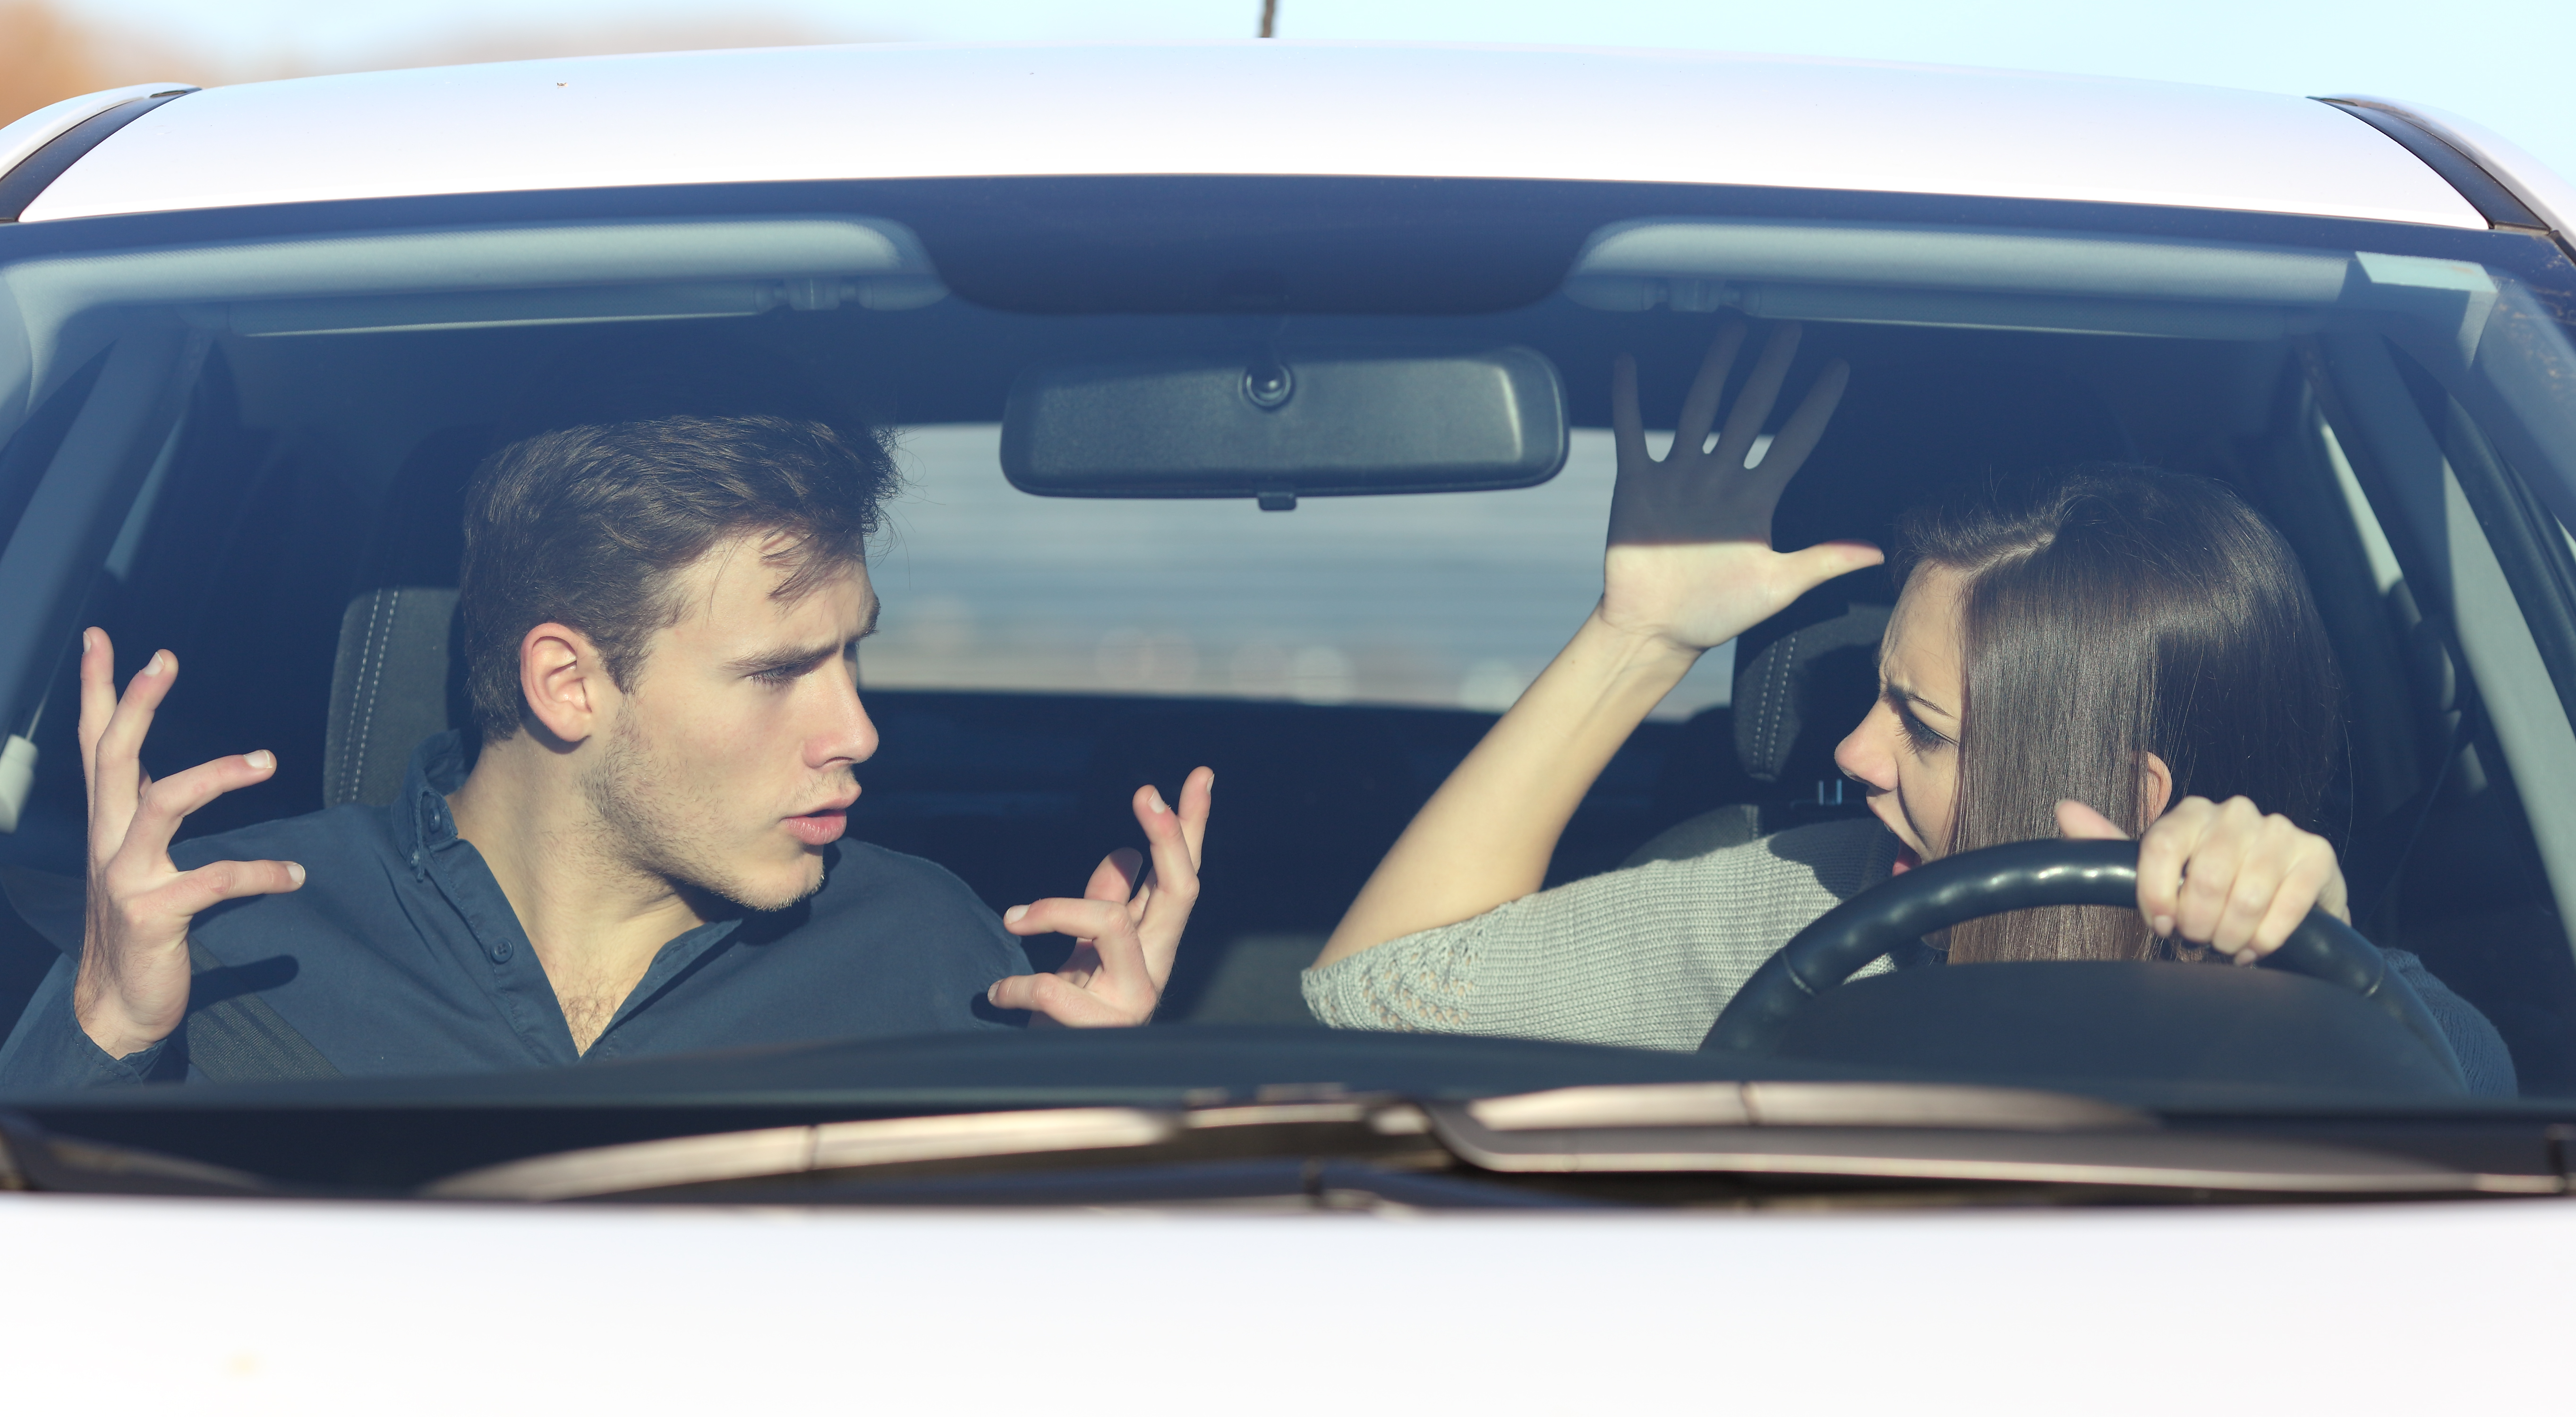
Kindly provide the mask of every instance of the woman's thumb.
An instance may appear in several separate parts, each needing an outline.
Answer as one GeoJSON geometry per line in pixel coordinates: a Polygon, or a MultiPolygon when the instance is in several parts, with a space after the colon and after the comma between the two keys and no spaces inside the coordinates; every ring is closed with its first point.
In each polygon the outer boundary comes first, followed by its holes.
{"type": "Polygon", "coordinates": [[[1880,564],[1884,561],[1884,553],[1874,545],[1856,541],[1834,541],[1820,544],[1789,554],[1784,558],[1803,591],[1845,574],[1880,564]]]}
{"type": "Polygon", "coordinates": [[[2056,803],[2055,812],[2060,838],[2064,840],[2128,840],[2128,835],[2102,814],[2084,803],[2072,800],[2061,800],[2056,803]]]}

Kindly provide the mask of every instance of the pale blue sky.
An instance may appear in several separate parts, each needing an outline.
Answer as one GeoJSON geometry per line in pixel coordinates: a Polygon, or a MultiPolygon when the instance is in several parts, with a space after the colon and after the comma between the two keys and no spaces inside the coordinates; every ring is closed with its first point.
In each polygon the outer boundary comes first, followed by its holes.
{"type": "MultiPolygon", "coordinates": [[[[1281,34],[1296,38],[1450,40],[1668,46],[2025,68],[2214,84],[2305,94],[2361,92],[2403,97],[2460,112],[2497,129],[2576,180],[2576,87],[2568,78],[2576,37],[2576,0],[2166,0],[2117,7],[2070,0],[1784,0],[1760,4],[1737,0],[1281,0],[1281,34]]],[[[735,0],[722,6],[646,0],[63,0],[66,7],[245,65],[290,54],[307,67],[369,66],[412,46],[441,46],[470,31],[671,30],[706,34],[727,25],[820,38],[966,40],[1240,37],[1252,34],[1260,0],[933,0],[735,0]]]]}

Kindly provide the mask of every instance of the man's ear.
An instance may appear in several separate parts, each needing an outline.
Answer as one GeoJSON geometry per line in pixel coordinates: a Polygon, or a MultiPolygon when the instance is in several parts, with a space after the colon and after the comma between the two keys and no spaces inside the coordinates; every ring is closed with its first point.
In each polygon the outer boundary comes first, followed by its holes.
{"type": "Polygon", "coordinates": [[[534,719],[556,738],[567,743],[582,742],[600,729],[615,702],[616,689],[594,644],[579,631],[557,622],[546,622],[529,629],[523,637],[520,649],[521,690],[534,719]]]}
{"type": "Polygon", "coordinates": [[[2159,818],[2170,804],[2173,787],[2173,777],[2168,764],[2159,756],[2151,752],[2141,754],[2140,804],[2144,820],[2139,825],[2140,832],[2159,818]]]}

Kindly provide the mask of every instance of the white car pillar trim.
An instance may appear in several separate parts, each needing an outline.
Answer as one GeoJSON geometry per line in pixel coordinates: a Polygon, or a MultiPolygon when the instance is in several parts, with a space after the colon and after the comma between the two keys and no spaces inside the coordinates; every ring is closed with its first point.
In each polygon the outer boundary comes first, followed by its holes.
{"type": "Polygon", "coordinates": [[[0,175],[15,169],[24,160],[80,123],[125,103],[166,93],[193,90],[195,86],[173,81],[130,85],[79,95],[34,110],[0,127],[0,175]]]}
{"type": "MultiPolygon", "coordinates": [[[[181,85],[128,97],[85,114],[14,157],[0,173],[0,223],[15,222],[23,212],[59,176],[98,145],[136,119],[158,107],[198,89],[181,85]]],[[[0,136],[15,133],[21,125],[14,124],[0,136]]]]}
{"type": "Polygon", "coordinates": [[[2369,106],[2401,117],[2465,154],[2544,221],[2576,258],[2576,185],[2513,142],[2474,121],[2428,105],[2369,95],[2348,94],[2331,96],[2336,101],[2369,106]]]}
{"type": "Polygon", "coordinates": [[[2549,232],[2550,223],[2498,179],[2474,155],[2423,126],[2401,110],[2381,102],[2352,99],[2323,99],[2319,100],[2366,123],[2406,149],[2442,177],[2496,229],[2549,232]]]}

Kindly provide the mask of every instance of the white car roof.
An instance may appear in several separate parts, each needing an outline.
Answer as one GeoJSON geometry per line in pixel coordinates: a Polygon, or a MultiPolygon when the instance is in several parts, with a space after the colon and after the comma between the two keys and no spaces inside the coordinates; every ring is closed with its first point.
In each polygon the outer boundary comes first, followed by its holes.
{"type": "Polygon", "coordinates": [[[1654,51],[1247,42],[1227,44],[982,46],[868,45],[549,60],[311,78],[209,89],[150,110],[81,158],[27,207],[23,221],[279,203],[517,190],[829,179],[1106,174],[1300,174],[1669,182],[2112,202],[2486,227],[2476,210],[2429,167],[2362,121],[2310,99],[2218,88],[1917,65],[1654,51]]]}

